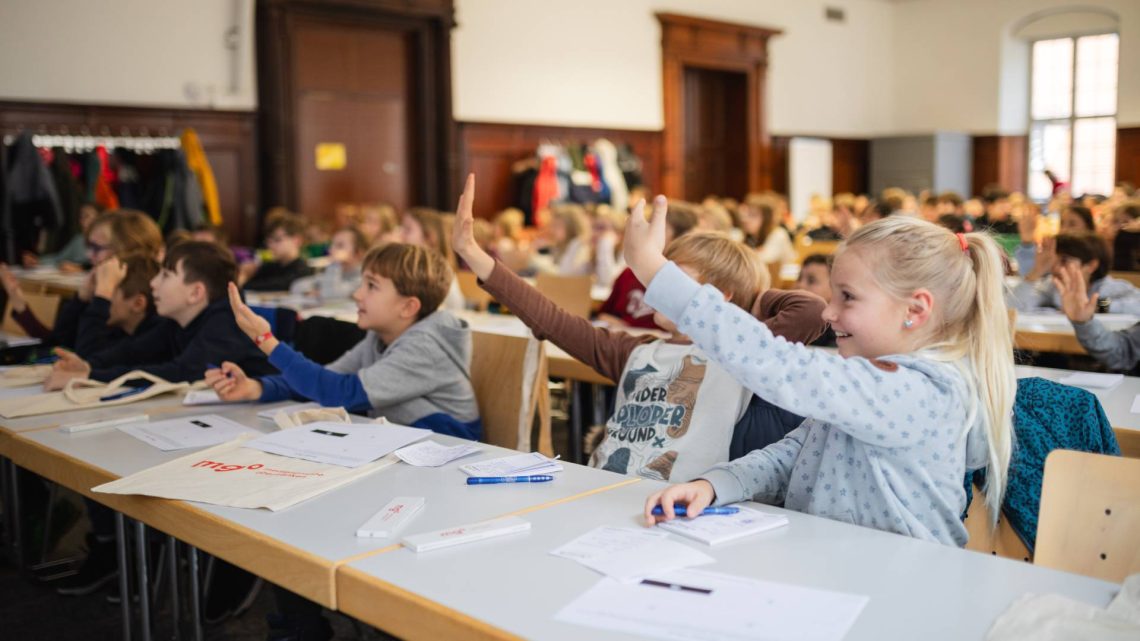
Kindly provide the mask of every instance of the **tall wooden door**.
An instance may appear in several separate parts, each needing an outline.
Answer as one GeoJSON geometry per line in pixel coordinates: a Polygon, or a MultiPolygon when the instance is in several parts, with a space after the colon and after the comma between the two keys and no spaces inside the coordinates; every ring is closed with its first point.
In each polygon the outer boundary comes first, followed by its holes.
{"type": "Polygon", "coordinates": [[[748,175],[749,167],[747,136],[748,124],[748,79],[746,73],[691,67],[686,67],[684,75],[684,197],[688,200],[698,202],[709,195],[742,199],[749,189],[748,175]]]}
{"type": "Polygon", "coordinates": [[[295,22],[291,46],[296,131],[294,157],[299,209],[313,218],[330,217],[337,202],[386,201],[401,209],[412,205],[418,182],[408,136],[416,110],[410,85],[410,36],[402,31],[316,20],[295,22]]]}

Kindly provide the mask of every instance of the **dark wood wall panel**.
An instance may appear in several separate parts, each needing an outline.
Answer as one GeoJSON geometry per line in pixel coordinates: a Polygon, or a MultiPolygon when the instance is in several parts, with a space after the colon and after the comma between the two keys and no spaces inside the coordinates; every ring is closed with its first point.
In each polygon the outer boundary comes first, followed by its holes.
{"type": "Polygon", "coordinates": [[[986,185],[999,184],[1012,191],[1025,191],[1027,180],[1027,136],[994,136],[973,136],[973,162],[971,187],[974,196],[982,193],[986,185]]]}
{"type": "Polygon", "coordinates": [[[1135,186],[1140,185],[1140,127],[1118,128],[1116,147],[1116,181],[1126,181],[1135,186]]]}
{"type": "MultiPolygon", "coordinates": [[[[870,141],[866,139],[834,138],[824,138],[832,144],[832,194],[846,192],[860,194],[867,193],[869,182],[869,157],[870,141]]],[[[773,135],[770,139],[768,150],[769,165],[772,178],[772,190],[786,195],[789,190],[789,146],[791,139],[798,136],[773,135]]],[[[809,136],[816,138],[820,136],[809,136]]]]}
{"type": "Polygon", "coordinates": [[[0,134],[14,134],[24,127],[38,134],[149,135],[176,136],[185,128],[193,128],[198,134],[215,175],[225,228],[233,243],[250,244],[257,241],[257,218],[259,213],[256,114],[252,112],[173,109],[57,103],[13,102],[0,101],[0,134]]]}
{"type": "Polygon", "coordinates": [[[658,193],[661,188],[661,131],[627,130],[539,125],[463,122],[458,124],[460,147],[460,163],[454,181],[459,186],[467,172],[475,172],[478,180],[475,215],[486,218],[511,205],[513,198],[512,166],[517,162],[534,156],[537,146],[544,141],[562,141],[573,144],[593,141],[598,138],[605,138],[617,145],[628,143],[643,162],[643,179],[650,194],[658,193]]]}

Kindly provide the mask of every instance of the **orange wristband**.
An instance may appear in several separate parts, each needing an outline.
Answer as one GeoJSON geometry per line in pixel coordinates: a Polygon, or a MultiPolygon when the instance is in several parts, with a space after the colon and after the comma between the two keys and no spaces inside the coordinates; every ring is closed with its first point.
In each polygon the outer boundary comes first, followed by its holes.
{"type": "Polygon", "coordinates": [[[254,339],[255,344],[259,346],[273,337],[272,332],[267,332],[259,336],[254,339]]]}

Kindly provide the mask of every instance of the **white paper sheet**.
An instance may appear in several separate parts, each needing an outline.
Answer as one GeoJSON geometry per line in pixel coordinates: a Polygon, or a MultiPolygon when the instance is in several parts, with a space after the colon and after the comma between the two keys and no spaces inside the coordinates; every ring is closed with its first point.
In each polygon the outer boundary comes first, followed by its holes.
{"type": "Polygon", "coordinates": [[[867,596],[853,595],[756,580],[708,571],[685,569],[653,576],[638,583],[625,583],[606,578],[562,609],[554,618],[564,622],[662,639],[681,641],[734,641],[784,639],[803,641],[837,641],[843,638],[869,600],[867,596]]]}
{"type": "Polygon", "coordinates": [[[1057,380],[1059,383],[1072,386],[1094,389],[1109,389],[1121,383],[1124,379],[1124,374],[1114,374],[1083,372],[1075,372],[1057,380]]]}
{"type": "Polygon", "coordinates": [[[262,436],[245,444],[246,447],[293,458],[354,468],[369,463],[411,443],[418,441],[431,435],[430,430],[390,424],[382,425],[358,425],[328,422],[314,422],[303,426],[262,436]]]}
{"type": "Polygon", "coordinates": [[[469,476],[505,476],[527,474],[547,474],[563,470],[562,465],[538,452],[532,452],[475,462],[463,465],[459,469],[469,476]]]}
{"type": "Polygon", "coordinates": [[[210,389],[205,389],[201,390],[192,390],[187,393],[183,400],[183,405],[187,406],[200,405],[223,404],[228,403],[220,398],[214,390],[210,389]]]}
{"type": "Polygon", "coordinates": [[[712,546],[787,525],[788,521],[786,516],[764,512],[744,506],[737,506],[740,512],[729,515],[712,515],[702,516],[692,519],[681,517],[668,521],[659,523],[656,527],[712,546]]]}
{"type": "Polygon", "coordinates": [[[217,415],[202,415],[148,423],[137,423],[120,426],[119,430],[164,451],[211,446],[221,444],[247,433],[256,433],[254,429],[217,415]]]}
{"type": "Polygon", "coordinates": [[[551,551],[552,555],[574,560],[604,575],[622,581],[636,580],[649,575],[714,562],[714,558],[679,542],[671,540],[666,533],[657,530],[613,527],[604,526],[596,528],[561,547],[551,551]]]}
{"type": "Polygon", "coordinates": [[[431,440],[424,440],[396,451],[395,455],[403,461],[411,465],[425,467],[438,467],[460,458],[479,452],[481,448],[475,445],[463,444],[448,447],[431,440]]]}
{"type": "Polygon", "coordinates": [[[621,553],[668,538],[668,533],[646,528],[628,528],[609,526],[600,526],[551,551],[551,555],[580,562],[595,560],[616,553],[621,553]]]}
{"type": "Polygon", "coordinates": [[[273,420],[277,413],[284,412],[291,414],[298,411],[309,409],[316,409],[321,407],[320,404],[313,402],[294,404],[276,408],[263,410],[258,412],[257,417],[269,420],[273,420]]]}
{"type": "Polygon", "coordinates": [[[1130,409],[1130,413],[1140,413],[1140,395],[1137,395],[1134,399],[1130,409]]]}
{"type": "Polygon", "coordinates": [[[12,334],[5,332],[0,332],[0,341],[6,343],[7,347],[11,348],[24,346],[37,345],[42,342],[40,339],[12,334]]]}

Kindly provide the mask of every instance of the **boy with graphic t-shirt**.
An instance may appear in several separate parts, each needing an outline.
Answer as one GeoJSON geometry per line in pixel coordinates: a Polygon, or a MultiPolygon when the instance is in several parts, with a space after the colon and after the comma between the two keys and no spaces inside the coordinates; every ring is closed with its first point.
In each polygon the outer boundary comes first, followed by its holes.
{"type": "MultiPolygon", "coordinates": [[[[799,424],[799,417],[764,406],[661,316],[656,320],[672,334],[668,339],[598,328],[563,311],[478,247],[471,234],[474,179],[469,176],[454,227],[454,248],[482,281],[482,286],[530,327],[536,338],[549,340],[618,384],[615,410],[606,425],[606,436],[591,457],[590,465],[611,471],[676,482],[699,475],[704,464],[729,461],[738,424],[748,423],[750,411],[782,423],[769,440],[774,441],[799,424]]],[[[718,287],[729,301],[751,311],[777,334],[794,341],[810,341],[823,332],[823,300],[809,293],[768,290],[757,296],[757,285],[763,283],[766,275],[749,249],[721,234],[692,233],[672,242],[666,253],[693,277],[718,287]]]]}

